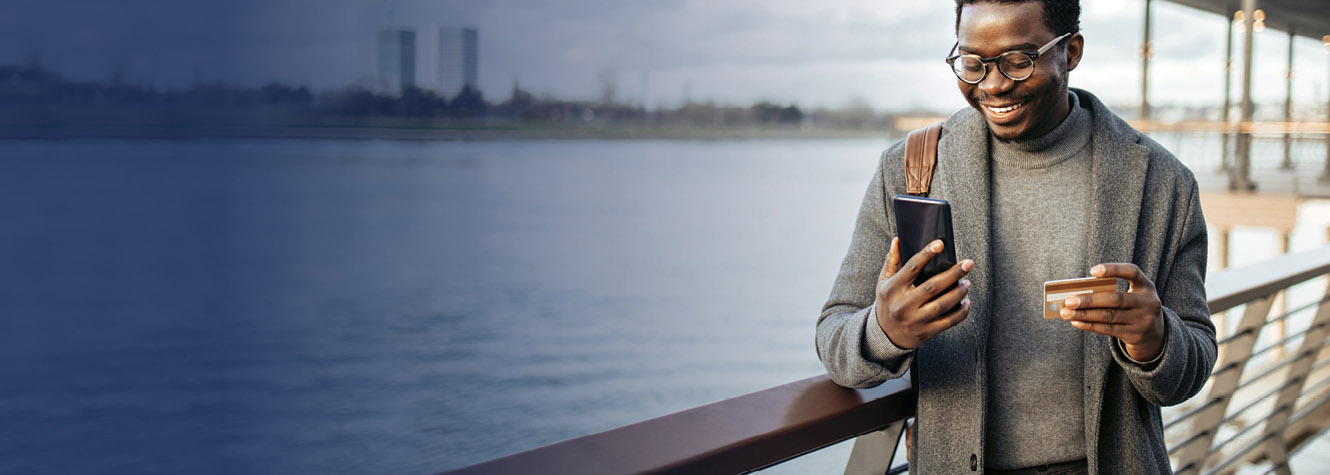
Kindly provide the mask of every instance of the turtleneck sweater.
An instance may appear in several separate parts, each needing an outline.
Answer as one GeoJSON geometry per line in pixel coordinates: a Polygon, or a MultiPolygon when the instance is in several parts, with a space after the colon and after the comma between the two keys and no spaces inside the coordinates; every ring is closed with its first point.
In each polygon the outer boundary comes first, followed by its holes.
{"type": "Polygon", "coordinates": [[[1075,94],[1070,92],[1071,112],[1054,130],[1042,136],[1024,141],[1005,141],[989,136],[992,165],[991,223],[993,315],[989,324],[987,354],[987,401],[985,457],[988,469],[1014,469],[1085,459],[1086,455],[1083,407],[1084,395],[1083,334],[1065,321],[1042,319],[1043,285],[1045,281],[1089,276],[1089,268],[1085,268],[1092,165],[1091,147],[1092,111],[1081,106],[1075,94]]]}

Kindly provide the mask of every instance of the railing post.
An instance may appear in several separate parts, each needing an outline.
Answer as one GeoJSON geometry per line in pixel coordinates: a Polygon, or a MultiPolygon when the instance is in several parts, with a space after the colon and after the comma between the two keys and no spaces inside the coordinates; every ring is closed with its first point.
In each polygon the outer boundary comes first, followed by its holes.
{"type": "Polygon", "coordinates": [[[894,423],[881,430],[862,435],[855,440],[845,471],[845,475],[882,475],[890,470],[900,438],[905,428],[906,419],[894,423]]]}
{"type": "Polygon", "coordinates": [[[1218,400],[1219,402],[1197,415],[1191,432],[1200,435],[1188,445],[1179,455],[1179,473],[1200,473],[1209,455],[1210,449],[1236,389],[1247,361],[1252,353],[1262,328],[1265,324],[1276,293],[1249,302],[1238,325],[1234,332],[1235,337],[1226,344],[1224,353],[1211,380],[1211,386],[1206,400],[1218,400]]]}
{"type": "MultiPolygon", "coordinates": [[[[1293,363],[1289,367],[1285,380],[1291,383],[1278,394],[1272,414],[1266,421],[1264,433],[1271,435],[1267,447],[1267,455],[1278,473],[1288,473],[1287,457],[1291,447],[1288,447],[1285,432],[1303,388],[1322,348],[1330,334],[1330,302],[1322,302],[1319,306],[1316,314],[1311,323],[1293,363]]],[[[1330,295],[1329,286],[1326,295],[1330,295]]]]}
{"type": "Polygon", "coordinates": [[[1292,160],[1292,137],[1289,131],[1292,120],[1294,61],[1295,30],[1290,26],[1288,29],[1288,49],[1286,79],[1286,100],[1284,106],[1284,134],[1283,136],[1284,154],[1280,169],[1291,170],[1295,167],[1292,160]]]}
{"type": "Polygon", "coordinates": [[[1257,0],[1242,0],[1241,4],[1244,14],[1243,48],[1244,64],[1242,85],[1240,129],[1238,130],[1235,168],[1230,169],[1229,191],[1246,192],[1254,191],[1257,186],[1251,181],[1250,166],[1252,135],[1249,128],[1253,118],[1253,106],[1251,94],[1252,84],[1254,20],[1257,0]]]}
{"type": "MultiPolygon", "coordinates": [[[[1283,255],[1289,252],[1291,240],[1291,229],[1284,229],[1279,231],[1279,237],[1276,241],[1276,255],[1283,255]]],[[[1287,303],[1288,297],[1287,292],[1281,292],[1276,298],[1273,308],[1276,315],[1283,315],[1287,310],[1287,303]]],[[[1287,318],[1274,323],[1272,339],[1278,341],[1284,338],[1287,334],[1287,318]]],[[[1285,351],[1285,345],[1282,344],[1272,350],[1272,358],[1277,360],[1283,358],[1285,351]]]]}
{"type": "MultiPolygon", "coordinates": [[[[1229,227],[1225,226],[1217,230],[1216,239],[1217,269],[1222,270],[1229,268],[1230,244],[1231,231],[1229,227]]],[[[1212,315],[1212,321],[1216,327],[1216,338],[1223,338],[1228,335],[1227,322],[1227,312],[1219,312],[1212,315]]],[[[1219,359],[1223,359],[1224,351],[1221,347],[1218,354],[1219,359]]],[[[1330,236],[1330,230],[1327,235],[1330,236]]]]}
{"type": "Polygon", "coordinates": [[[1318,181],[1323,183],[1330,182],[1330,133],[1325,134],[1326,148],[1326,155],[1325,164],[1321,175],[1319,176],[1318,181]]]}
{"type": "MultiPolygon", "coordinates": [[[[1324,167],[1322,173],[1318,179],[1321,183],[1330,182],[1330,133],[1326,133],[1324,138],[1326,143],[1326,155],[1324,167]]],[[[1330,99],[1327,103],[1326,121],[1330,121],[1330,99]]],[[[1329,37],[1326,41],[1330,41],[1329,37]]],[[[1328,94],[1328,99],[1330,98],[1328,94]]]]}
{"type": "Polygon", "coordinates": [[[1143,25],[1143,40],[1140,52],[1142,61],[1140,116],[1141,121],[1147,121],[1151,119],[1150,105],[1148,93],[1150,57],[1153,51],[1151,40],[1151,0],[1146,0],[1143,25]]]}
{"type": "Polygon", "coordinates": [[[1221,112],[1222,131],[1221,136],[1221,163],[1218,171],[1226,172],[1229,170],[1231,161],[1230,152],[1230,136],[1231,82],[1233,59],[1233,26],[1235,22],[1232,18],[1233,14],[1228,14],[1227,33],[1224,75],[1224,95],[1223,108],[1221,112]]]}

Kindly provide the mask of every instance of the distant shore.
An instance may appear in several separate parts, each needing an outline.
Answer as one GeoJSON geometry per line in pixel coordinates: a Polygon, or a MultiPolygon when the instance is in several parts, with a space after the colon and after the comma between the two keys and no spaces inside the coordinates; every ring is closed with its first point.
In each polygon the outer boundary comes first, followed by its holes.
{"type": "Polygon", "coordinates": [[[420,125],[301,124],[277,125],[123,125],[101,124],[0,125],[0,139],[121,138],[154,139],[227,138],[316,139],[454,141],[569,140],[724,140],[852,139],[891,138],[898,134],[889,130],[841,129],[809,127],[718,127],[714,128],[624,125],[557,126],[553,125],[460,125],[456,126],[420,125]]]}

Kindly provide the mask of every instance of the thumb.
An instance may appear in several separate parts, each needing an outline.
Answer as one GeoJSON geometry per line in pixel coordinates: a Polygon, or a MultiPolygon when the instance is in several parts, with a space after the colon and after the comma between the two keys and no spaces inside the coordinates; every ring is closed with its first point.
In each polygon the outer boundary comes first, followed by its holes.
{"type": "Polygon", "coordinates": [[[898,238],[893,238],[890,245],[890,249],[887,255],[879,277],[879,281],[888,279],[895,275],[899,269],[900,265],[900,254],[898,238]]]}

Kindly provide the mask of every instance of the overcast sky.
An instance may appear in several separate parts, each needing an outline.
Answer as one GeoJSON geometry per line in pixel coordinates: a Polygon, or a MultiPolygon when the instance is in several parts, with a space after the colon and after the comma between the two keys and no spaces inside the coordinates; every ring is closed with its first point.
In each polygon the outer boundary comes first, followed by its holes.
{"type": "MultiPolygon", "coordinates": [[[[881,108],[923,107],[942,111],[964,106],[942,57],[954,41],[952,1],[827,0],[813,3],[802,0],[177,0],[68,1],[10,0],[0,14],[0,64],[18,64],[37,58],[42,65],[75,80],[107,80],[118,67],[128,81],[160,87],[184,87],[197,82],[258,85],[274,81],[325,90],[376,83],[376,30],[393,26],[417,30],[417,84],[434,85],[438,26],[472,26],[480,30],[480,88],[491,101],[506,98],[515,80],[528,90],[571,99],[597,98],[604,77],[613,77],[621,98],[657,106],[675,106],[688,94],[694,99],[746,105],[761,99],[811,106],[841,106],[857,100],[881,108]]],[[[1151,97],[1155,103],[1210,105],[1222,102],[1225,18],[1155,1],[1155,56],[1152,65],[1151,97]]],[[[1084,0],[1082,24],[1087,48],[1082,66],[1072,74],[1072,85],[1090,89],[1109,103],[1126,104],[1139,102],[1140,56],[1144,0],[1084,0]]],[[[1305,104],[1326,102],[1330,61],[1320,42],[1302,38],[1296,42],[1295,100],[1305,104]]],[[[1255,91],[1258,101],[1282,101],[1287,35],[1270,30],[1257,34],[1255,91]]]]}

